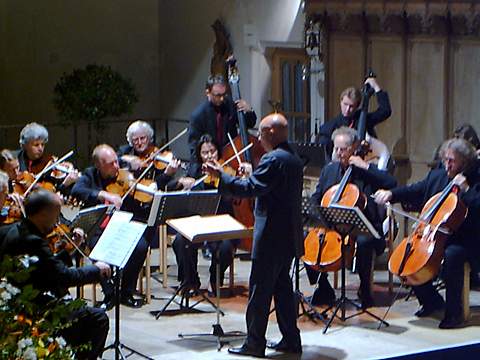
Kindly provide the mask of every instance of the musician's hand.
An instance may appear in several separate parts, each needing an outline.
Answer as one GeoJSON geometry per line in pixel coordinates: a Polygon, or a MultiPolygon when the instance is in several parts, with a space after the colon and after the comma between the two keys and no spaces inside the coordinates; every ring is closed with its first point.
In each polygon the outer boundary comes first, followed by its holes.
{"type": "Polygon", "coordinates": [[[217,162],[211,161],[209,161],[202,164],[202,172],[206,174],[210,175],[214,177],[220,177],[222,170],[222,166],[217,162]]]}
{"type": "Polygon", "coordinates": [[[77,245],[82,243],[85,241],[86,237],[84,230],[82,228],[76,227],[78,228],[74,228],[72,232],[72,240],[74,240],[77,245]]]}
{"type": "Polygon", "coordinates": [[[468,191],[469,187],[466,177],[462,174],[458,174],[454,177],[453,182],[456,185],[463,191],[468,191]]]}
{"type": "Polygon", "coordinates": [[[381,89],[379,85],[376,80],[376,78],[370,77],[365,80],[365,84],[369,84],[375,91],[375,92],[379,92],[381,89]]]}
{"type": "Polygon", "coordinates": [[[241,111],[245,112],[249,112],[253,111],[253,110],[249,103],[242,99],[240,99],[235,102],[238,110],[241,111]]]}
{"type": "Polygon", "coordinates": [[[238,172],[239,176],[243,177],[247,177],[251,176],[252,172],[253,172],[253,168],[251,164],[246,162],[242,162],[244,163],[241,163],[238,169],[238,172]]]}
{"type": "Polygon", "coordinates": [[[115,209],[120,209],[120,208],[122,204],[122,198],[117,194],[107,192],[108,191],[103,191],[103,190],[99,192],[98,197],[99,200],[106,203],[107,204],[112,204],[117,208],[115,209]]]}
{"type": "Polygon", "coordinates": [[[194,178],[190,177],[182,177],[177,180],[177,183],[182,186],[180,187],[184,190],[190,190],[193,186],[196,180],[194,178]]]}
{"type": "Polygon", "coordinates": [[[377,204],[383,205],[392,199],[392,192],[388,190],[378,190],[373,196],[374,199],[377,204]]]}
{"type": "Polygon", "coordinates": [[[80,176],[78,170],[74,169],[76,170],[71,171],[66,177],[63,182],[63,186],[68,187],[76,182],[80,176]]]}
{"type": "Polygon", "coordinates": [[[369,166],[369,164],[360,157],[354,155],[349,158],[349,165],[353,165],[359,168],[363,169],[368,170],[369,166]]]}
{"type": "Polygon", "coordinates": [[[177,159],[172,159],[167,166],[165,170],[165,174],[169,176],[172,176],[177,172],[181,165],[181,161],[177,159]]]}
{"type": "Polygon", "coordinates": [[[104,278],[110,278],[111,276],[111,269],[110,265],[100,261],[99,261],[94,264],[94,265],[98,267],[100,271],[101,276],[104,278]]]}

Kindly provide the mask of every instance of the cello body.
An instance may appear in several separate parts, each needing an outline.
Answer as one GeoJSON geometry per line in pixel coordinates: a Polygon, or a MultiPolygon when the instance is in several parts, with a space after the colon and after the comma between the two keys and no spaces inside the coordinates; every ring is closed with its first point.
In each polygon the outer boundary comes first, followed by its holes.
{"type": "Polygon", "coordinates": [[[449,235],[441,231],[440,228],[447,229],[451,232],[459,228],[467,215],[468,210],[455,193],[447,186],[446,190],[431,197],[425,205],[421,213],[420,218],[426,222],[419,222],[414,228],[410,236],[404,238],[393,252],[389,260],[389,270],[394,274],[398,276],[408,285],[420,285],[429,281],[435,277],[439,270],[443,257],[445,245],[447,239],[449,235]]]}

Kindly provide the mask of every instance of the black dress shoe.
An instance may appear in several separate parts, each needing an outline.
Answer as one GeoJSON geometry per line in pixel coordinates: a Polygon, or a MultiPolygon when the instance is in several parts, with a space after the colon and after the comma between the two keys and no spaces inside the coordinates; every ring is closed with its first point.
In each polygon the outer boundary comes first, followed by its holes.
{"type": "Polygon", "coordinates": [[[426,317],[430,316],[435,313],[435,312],[444,310],[444,303],[440,303],[438,304],[437,304],[426,306],[425,305],[420,308],[414,315],[419,318],[426,317]]]}
{"type": "Polygon", "coordinates": [[[463,317],[457,317],[454,316],[450,317],[445,317],[440,323],[438,327],[441,329],[450,329],[463,327],[465,323],[464,322],[462,318],[463,317]]]}
{"type": "Polygon", "coordinates": [[[276,351],[288,353],[299,354],[303,353],[302,352],[302,348],[300,344],[290,344],[285,341],[282,339],[281,341],[274,343],[276,342],[267,342],[267,348],[272,349],[276,351]]]}
{"type": "Polygon", "coordinates": [[[227,349],[230,354],[238,355],[251,356],[260,358],[264,358],[265,356],[265,351],[264,349],[260,349],[250,348],[245,344],[244,343],[241,347],[231,348],[227,349]]]}
{"type": "Polygon", "coordinates": [[[121,296],[120,303],[128,307],[135,308],[140,308],[143,304],[143,300],[141,299],[136,299],[131,295],[127,295],[125,296],[121,296]]]}
{"type": "Polygon", "coordinates": [[[114,306],[113,295],[105,295],[103,300],[99,302],[96,303],[95,306],[96,307],[104,310],[107,311],[111,310],[114,306]]]}

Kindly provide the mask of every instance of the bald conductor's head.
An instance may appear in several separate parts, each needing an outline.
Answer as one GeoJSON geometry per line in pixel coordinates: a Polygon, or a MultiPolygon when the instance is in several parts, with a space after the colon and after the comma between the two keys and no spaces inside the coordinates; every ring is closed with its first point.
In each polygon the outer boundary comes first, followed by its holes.
{"type": "Polygon", "coordinates": [[[273,113],[268,115],[261,120],[259,128],[259,138],[262,144],[266,151],[270,151],[274,149],[279,144],[288,140],[288,122],[286,118],[281,114],[277,113],[273,113]]]}

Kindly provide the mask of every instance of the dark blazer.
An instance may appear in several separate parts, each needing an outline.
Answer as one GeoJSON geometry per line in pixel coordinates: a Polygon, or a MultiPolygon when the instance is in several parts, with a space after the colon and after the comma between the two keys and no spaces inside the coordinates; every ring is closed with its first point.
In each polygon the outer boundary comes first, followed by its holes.
{"type": "Polygon", "coordinates": [[[19,222],[6,226],[0,228],[0,260],[6,255],[14,256],[21,255],[37,256],[38,260],[29,280],[35,288],[42,292],[46,291],[50,291],[57,296],[61,297],[68,293],[68,287],[92,283],[100,281],[100,271],[95,265],[89,265],[81,267],[68,267],[52,253],[46,241],[33,223],[26,219],[19,222]]]}
{"type": "MultiPolygon", "coordinates": [[[[379,189],[389,189],[394,187],[397,183],[395,177],[384,171],[378,170],[376,166],[371,164],[367,170],[362,169],[354,166],[351,175],[350,182],[358,186],[359,190],[367,197],[367,205],[364,211],[365,215],[380,233],[383,234],[382,225],[383,220],[380,216],[377,205],[370,196],[379,189]]],[[[323,194],[332,186],[339,183],[343,176],[343,172],[339,162],[331,162],[322,169],[316,189],[311,199],[312,203],[316,205],[320,204],[323,194]]]]}
{"type": "MultiPolygon", "coordinates": [[[[326,146],[328,155],[332,153],[333,145],[331,138],[333,131],[338,128],[344,126],[352,126],[357,129],[358,125],[358,122],[361,110],[359,109],[354,112],[352,116],[348,118],[342,115],[341,113],[333,119],[328,121],[321,126],[319,130],[319,138],[318,142],[326,146]]],[[[382,90],[376,94],[378,105],[377,110],[367,114],[366,120],[367,124],[366,128],[368,133],[373,137],[377,137],[375,130],[376,125],[386,120],[392,114],[388,93],[382,90]]]]}
{"type": "MultiPolygon", "coordinates": [[[[214,139],[216,139],[216,112],[213,105],[210,101],[206,100],[195,109],[191,115],[189,124],[188,141],[192,162],[197,160],[196,152],[196,148],[198,141],[202,135],[209,134],[214,139]]],[[[221,113],[224,114],[223,118],[228,120],[223,122],[224,130],[224,144],[218,144],[221,148],[229,142],[227,134],[228,132],[234,139],[238,133],[237,129],[238,121],[237,109],[232,99],[227,97],[221,107],[221,113]]],[[[255,112],[245,112],[246,127],[250,128],[254,126],[257,118],[255,112]]]]}
{"type": "Polygon", "coordinates": [[[220,193],[228,193],[240,197],[257,197],[254,213],[255,217],[252,258],[256,259],[273,256],[287,259],[295,256],[300,257],[304,254],[301,214],[301,202],[303,179],[303,171],[302,162],[287,143],[282,143],[276,149],[263,155],[258,166],[250,177],[246,179],[237,178],[226,174],[222,174],[219,189],[220,193]]]}
{"type": "MultiPolygon", "coordinates": [[[[459,193],[460,198],[468,208],[468,213],[466,218],[458,230],[453,235],[449,237],[448,243],[458,243],[478,253],[480,250],[480,244],[478,240],[478,235],[480,232],[480,177],[477,166],[465,174],[469,187],[468,191],[459,193]]],[[[429,172],[425,179],[410,185],[398,187],[392,190],[392,203],[401,202],[418,204],[420,202],[422,206],[434,195],[444,190],[450,180],[445,169],[434,169],[429,172]]]]}

